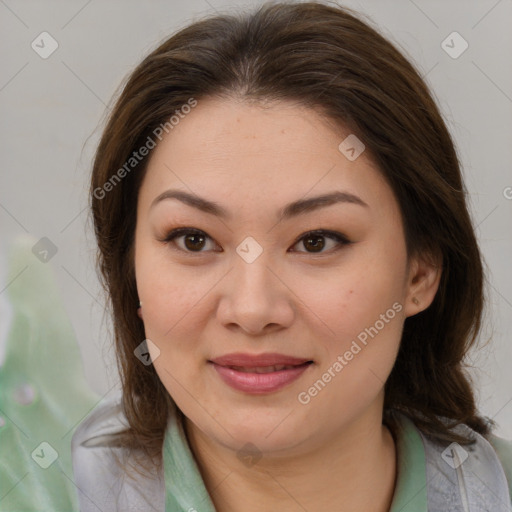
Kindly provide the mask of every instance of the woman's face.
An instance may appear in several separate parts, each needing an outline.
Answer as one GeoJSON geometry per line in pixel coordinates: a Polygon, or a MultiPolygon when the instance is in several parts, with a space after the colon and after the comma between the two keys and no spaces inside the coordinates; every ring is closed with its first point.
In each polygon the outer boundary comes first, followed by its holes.
{"type": "Polygon", "coordinates": [[[267,108],[233,100],[203,99],[154,148],[138,198],[135,249],[136,278],[145,330],[157,374],[191,426],[218,443],[237,449],[250,442],[262,451],[294,450],[319,443],[364,417],[381,418],[383,387],[395,361],[405,317],[418,311],[410,302],[416,265],[408,265],[400,210],[391,190],[364,150],[359,156],[351,138],[339,149],[340,144],[349,134],[322,119],[315,111],[282,102],[267,108]],[[183,229],[169,240],[172,229],[183,229]],[[317,199],[337,193],[330,199],[317,199]]]}

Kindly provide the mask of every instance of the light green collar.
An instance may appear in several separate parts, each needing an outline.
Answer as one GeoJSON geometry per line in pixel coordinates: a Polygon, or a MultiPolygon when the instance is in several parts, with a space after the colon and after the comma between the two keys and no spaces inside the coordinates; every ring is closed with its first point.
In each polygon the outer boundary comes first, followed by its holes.
{"type": "Polygon", "coordinates": [[[172,413],[165,436],[163,450],[164,469],[166,492],[165,502],[166,506],[166,512],[215,512],[215,508],[207,490],[189,446],[182,424],[178,419],[176,412],[172,413]]]}
{"type": "Polygon", "coordinates": [[[424,445],[420,435],[414,423],[405,415],[399,414],[402,429],[397,441],[397,481],[394,496],[390,510],[390,512],[427,512],[426,462],[424,445]]]}
{"type": "MultiPolygon", "coordinates": [[[[166,512],[215,512],[215,508],[207,491],[197,465],[190,449],[183,427],[176,414],[172,414],[165,437],[163,449],[164,465],[166,488],[166,512]]],[[[403,429],[397,443],[398,471],[395,492],[390,512],[427,512],[426,468],[423,442],[413,422],[401,413],[400,418],[403,429]]]]}

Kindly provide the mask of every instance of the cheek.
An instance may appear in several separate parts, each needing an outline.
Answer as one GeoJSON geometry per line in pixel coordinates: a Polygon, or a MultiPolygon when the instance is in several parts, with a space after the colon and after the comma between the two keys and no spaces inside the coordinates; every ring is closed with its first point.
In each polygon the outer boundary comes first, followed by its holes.
{"type": "Polygon", "coordinates": [[[382,389],[392,369],[399,347],[404,317],[401,301],[400,289],[392,275],[379,272],[370,272],[354,268],[347,274],[339,275],[331,280],[329,286],[316,295],[316,302],[307,303],[329,327],[329,336],[318,335],[315,340],[321,355],[318,369],[308,382],[305,382],[298,399],[302,405],[306,399],[314,403],[318,413],[326,424],[332,421],[333,407],[338,408],[339,414],[348,420],[351,416],[361,413],[375,398],[382,389]]]}
{"type": "Polygon", "coordinates": [[[190,394],[197,395],[200,390],[197,378],[204,363],[202,340],[204,328],[204,319],[208,317],[202,298],[211,286],[197,279],[187,277],[185,273],[165,272],[160,268],[154,267],[145,274],[145,279],[141,287],[144,292],[143,306],[145,335],[158,347],[158,356],[153,362],[156,372],[168,392],[181,407],[190,401],[190,394]]]}
{"type": "Polygon", "coordinates": [[[137,289],[143,304],[144,323],[147,337],[163,340],[166,336],[172,338],[182,325],[189,324],[196,308],[200,307],[201,298],[208,288],[209,279],[207,275],[202,276],[196,267],[188,267],[173,265],[165,250],[153,247],[149,244],[143,247],[141,243],[140,249],[136,254],[135,260],[137,289]]]}
{"type": "Polygon", "coordinates": [[[366,327],[373,324],[396,302],[400,303],[403,298],[403,269],[401,264],[395,261],[389,264],[380,255],[378,259],[368,258],[362,258],[358,256],[357,260],[348,265],[338,272],[332,271],[329,276],[322,280],[320,287],[318,277],[312,277],[309,285],[303,279],[301,288],[304,292],[303,299],[312,312],[317,314],[331,335],[343,337],[347,335],[353,336],[366,327]]]}
{"type": "MultiPolygon", "coordinates": [[[[369,367],[385,381],[394,361],[401,337],[404,317],[403,300],[404,296],[403,281],[406,263],[405,250],[401,251],[400,247],[392,253],[388,250],[387,254],[377,243],[366,250],[360,252],[338,272],[333,272],[322,288],[309,296],[308,306],[322,321],[323,329],[328,335],[319,337],[318,342],[323,346],[325,357],[322,366],[328,369],[341,354],[344,374],[358,381],[361,375],[368,375],[369,367]]],[[[314,289],[313,282],[309,288],[314,289]]]]}

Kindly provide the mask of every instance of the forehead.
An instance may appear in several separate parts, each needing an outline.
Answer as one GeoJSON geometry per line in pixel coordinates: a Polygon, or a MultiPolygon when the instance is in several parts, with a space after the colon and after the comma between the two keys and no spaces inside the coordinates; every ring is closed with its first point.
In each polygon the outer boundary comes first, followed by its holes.
{"type": "Polygon", "coordinates": [[[188,159],[201,161],[206,156],[213,158],[212,163],[220,161],[231,162],[239,156],[256,154],[262,157],[268,155],[274,159],[277,155],[302,157],[306,155],[314,159],[319,157],[330,145],[336,149],[344,134],[342,129],[338,127],[337,134],[317,112],[292,102],[275,102],[262,104],[234,99],[210,98],[203,99],[168,132],[152,157],[158,160],[158,155],[164,152],[168,155],[172,152],[186,154],[188,159]]]}
{"type": "Polygon", "coordinates": [[[289,102],[274,102],[263,105],[232,99],[207,98],[198,100],[197,105],[167,133],[152,152],[139,198],[141,202],[147,203],[168,188],[177,188],[206,197],[212,197],[223,204],[260,208],[276,203],[275,207],[298,198],[342,189],[358,195],[367,203],[378,201],[381,205],[387,201],[394,201],[391,190],[375,165],[364,151],[354,160],[348,159],[339,146],[349,136],[353,137],[348,130],[321,116],[317,111],[289,102]]]}

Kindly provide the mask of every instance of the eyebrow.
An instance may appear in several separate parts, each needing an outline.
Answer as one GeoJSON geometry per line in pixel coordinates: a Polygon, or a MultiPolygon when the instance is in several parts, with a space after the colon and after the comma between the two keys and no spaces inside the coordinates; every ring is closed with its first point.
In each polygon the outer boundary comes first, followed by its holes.
{"type": "MultiPolygon", "coordinates": [[[[284,220],[317,210],[338,203],[346,203],[359,205],[368,208],[368,204],[364,202],[361,198],[351,193],[342,191],[337,191],[325,194],[305,199],[301,199],[285,205],[278,213],[278,220],[284,220]]],[[[178,190],[167,190],[155,198],[150,207],[151,209],[163,200],[174,199],[209,214],[226,219],[231,219],[232,215],[223,207],[217,203],[187,192],[178,190]]]]}

